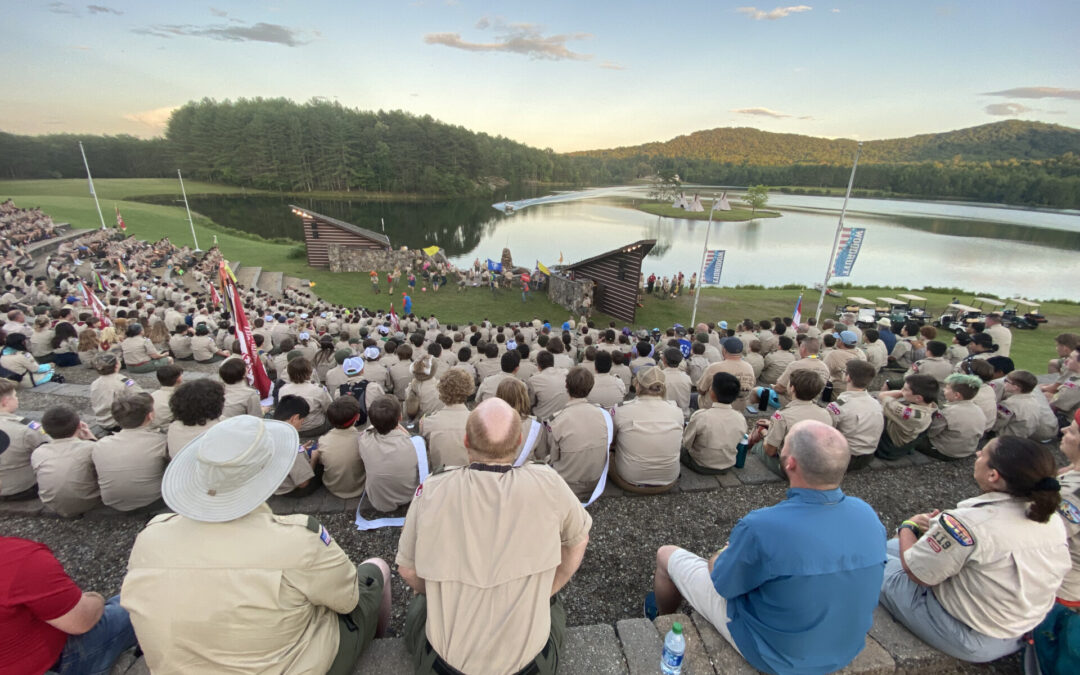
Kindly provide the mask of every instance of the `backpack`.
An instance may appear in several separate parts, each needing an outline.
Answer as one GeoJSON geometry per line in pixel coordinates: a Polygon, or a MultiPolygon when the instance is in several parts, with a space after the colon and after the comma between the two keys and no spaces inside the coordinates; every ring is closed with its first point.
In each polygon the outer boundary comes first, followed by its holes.
{"type": "Polygon", "coordinates": [[[1032,632],[1033,646],[1039,671],[1044,675],[1061,675],[1080,672],[1080,614],[1073,611],[1059,604],[1055,604],[1041,624],[1032,632]]]}
{"type": "Polygon", "coordinates": [[[7,369],[0,365],[0,378],[7,379],[17,382],[21,382],[24,375],[16,373],[7,369]]]}
{"type": "Polygon", "coordinates": [[[368,380],[360,380],[362,381],[351,383],[344,383],[339,386],[339,396],[350,395],[357,400],[360,406],[360,413],[354,426],[360,427],[367,423],[366,398],[366,389],[368,385],[368,380]]]}

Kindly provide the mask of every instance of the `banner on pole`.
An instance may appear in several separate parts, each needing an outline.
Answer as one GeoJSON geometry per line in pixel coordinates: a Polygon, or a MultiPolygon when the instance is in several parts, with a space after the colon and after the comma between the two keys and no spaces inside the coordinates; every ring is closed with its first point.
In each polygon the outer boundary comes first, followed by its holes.
{"type": "Polygon", "coordinates": [[[252,330],[245,314],[237,286],[226,264],[222,261],[219,271],[219,275],[225,292],[226,298],[234,323],[234,334],[239,343],[241,355],[246,367],[247,380],[259,393],[260,399],[266,400],[271,394],[272,384],[264,368],[256,347],[252,330]]]}
{"type": "Polygon", "coordinates": [[[802,314],[802,295],[800,294],[795,307],[793,314],[792,320],[793,326],[798,327],[801,322],[802,314]]]}
{"type": "Polygon", "coordinates": [[[842,230],[832,276],[837,277],[849,277],[865,238],[866,228],[850,228],[846,227],[842,230]]]}
{"type": "Polygon", "coordinates": [[[711,250],[706,253],[704,264],[704,269],[701,276],[701,283],[714,285],[719,284],[726,250],[711,250]]]}
{"type": "Polygon", "coordinates": [[[487,259],[487,267],[489,271],[497,272],[502,273],[503,269],[501,262],[495,262],[490,259],[487,259]]]}

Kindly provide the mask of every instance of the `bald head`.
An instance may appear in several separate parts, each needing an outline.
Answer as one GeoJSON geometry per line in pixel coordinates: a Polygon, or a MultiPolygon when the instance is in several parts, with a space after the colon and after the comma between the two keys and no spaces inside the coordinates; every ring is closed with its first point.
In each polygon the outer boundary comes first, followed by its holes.
{"type": "Polygon", "coordinates": [[[850,452],[846,439],[835,428],[820,422],[807,420],[795,424],[787,434],[781,453],[785,468],[794,487],[806,487],[814,489],[833,489],[839,486],[847,469],[850,458],[850,452]],[[806,485],[795,485],[800,481],[806,485]],[[794,462],[785,462],[788,458],[794,462]]]}
{"type": "Polygon", "coordinates": [[[705,323],[699,323],[695,328],[696,333],[707,333],[709,329],[708,325],[705,323]]]}
{"type": "Polygon", "coordinates": [[[517,448],[521,440],[521,419],[518,413],[503,400],[499,398],[489,398],[478,405],[467,418],[465,444],[471,460],[477,461],[506,463],[515,460],[517,448]]]}

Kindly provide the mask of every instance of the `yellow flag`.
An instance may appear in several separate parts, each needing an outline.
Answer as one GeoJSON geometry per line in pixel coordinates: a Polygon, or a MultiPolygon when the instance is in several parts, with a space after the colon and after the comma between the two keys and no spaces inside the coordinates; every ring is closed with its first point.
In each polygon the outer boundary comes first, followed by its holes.
{"type": "Polygon", "coordinates": [[[434,254],[438,252],[440,247],[436,245],[431,246],[422,249],[424,253],[425,253],[429,256],[433,256],[434,254]]]}
{"type": "Polygon", "coordinates": [[[537,261],[537,267],[539,271],[546,275],[550,276],[550,270],[543,264],[537,261]]]}
{"type": "Polygon", "coordinates": [[[562,251],[560,251],[559,259],[559,263],[562,264],[564,260],[562,251]]]}

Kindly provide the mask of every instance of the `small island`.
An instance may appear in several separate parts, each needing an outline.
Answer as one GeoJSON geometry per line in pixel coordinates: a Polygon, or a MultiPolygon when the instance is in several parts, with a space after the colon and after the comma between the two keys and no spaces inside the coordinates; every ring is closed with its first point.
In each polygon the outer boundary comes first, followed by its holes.
{"type": "MultiPolygon", "coordinates": [[[[635,201],[633,207],[638,210],[663,217],[696,220],[708,220],[713,200],[702,200],[704,211],[688,211],[684,209],[674,207],[671,203],[664,201],[635,201]]],[[[738,206],[734,205],[728,211],[718,210],[712,212],[712,220],[719,222],[741,222],[761,218],[776,218],[781,216],[780,212],[760,210],[754,211],[740,203],[738,206]]]]}

